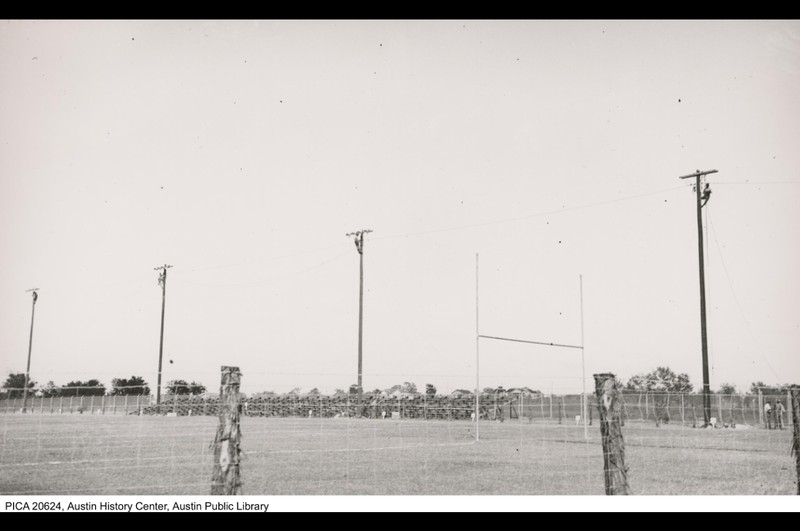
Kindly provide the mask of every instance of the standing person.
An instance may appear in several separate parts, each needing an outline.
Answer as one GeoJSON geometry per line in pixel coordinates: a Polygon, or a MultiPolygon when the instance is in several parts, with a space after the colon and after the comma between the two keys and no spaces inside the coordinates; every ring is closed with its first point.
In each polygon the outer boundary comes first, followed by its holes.
{"type": "Polygon", "coordinates": [[[771,401],[766,401],[764,406],[765,422],[767,429],[772,429],[772,410],[771,401]]]}
{"type": "Polygon", "coordinates": [[[779,429],[783,430],[784,428],[783,414],[785,410],[781,400],[777,400],[775,408],[775,412],[776,422],[779,429]]]}
{"type": "Polygon", "coordinates": [[[501,385],[495,391],[495,401],[494,405],[495,411],[495,420],[504,421],[504,409],[507,396],[506,392],[501,385]]]}

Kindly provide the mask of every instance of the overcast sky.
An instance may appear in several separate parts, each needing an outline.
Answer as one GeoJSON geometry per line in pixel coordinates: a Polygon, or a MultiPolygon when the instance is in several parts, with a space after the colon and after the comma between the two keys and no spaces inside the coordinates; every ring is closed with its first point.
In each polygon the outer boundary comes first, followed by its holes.
{"type": "MultiPolygon", "coordinates": [[[[364,259],[364,389],[385,388],[405,381],[434,384],[441,392],[476,386],[476,270],[480,334],[584,346],[586,386],[595,372],[613,372],[623,379],[666,365],[702,388],[702,369],[696,204],[691,181],[678,176],[711,169],[711,199],[703,210],[711,389],[729,382],[746,391],[752,382],[800,383],[800,209],[800,22],[793,20],[608,20],[221,20],[7,20],[0,22],[0,364],[1,375],[25,371],[31,322],[31,288],[37,288],[30,377],[40,383],[142,376],[154,387],[158,364],[162,296],[155,267],[168,263],[163,382],[178,378],[218,389],[221,364],[241,367],[243,392],[347,388],[357,380],[359,255],[348,232],[367,228],[364,259]]],[[[581,351],[480,339],[480,386],[526,386],[548,392],[578,392],[582,387],[581,351]]]]}

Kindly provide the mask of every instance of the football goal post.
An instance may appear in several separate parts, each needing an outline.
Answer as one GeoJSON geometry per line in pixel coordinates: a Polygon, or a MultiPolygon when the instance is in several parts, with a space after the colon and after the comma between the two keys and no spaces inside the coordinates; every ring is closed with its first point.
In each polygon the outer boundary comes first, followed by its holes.
{"type": "Polygon", "coordinates": [[[480,440],[480,397],[481,393],[480,382],[480,340],[484,339],[496,341],[503,341],[547,346],[552,347],[579,350],[581,355],[581,379],[582,383],[581,402],[581,418],[584,429],[584,438],[588,440],[588,417],[587,413],[588,407],[585,378],[584,332],[583,313],[582,274],[579,278],[580,286],[580,310],[581,332],[581,345],[575,345],[496,336],[480,334],[479,319],[479,256],[476,252],[476,302],[475,313],[476,319],[475,323],[476,345],[476,372],[474,418],[476,424],[475,429],[475,440],[480,440]]]}

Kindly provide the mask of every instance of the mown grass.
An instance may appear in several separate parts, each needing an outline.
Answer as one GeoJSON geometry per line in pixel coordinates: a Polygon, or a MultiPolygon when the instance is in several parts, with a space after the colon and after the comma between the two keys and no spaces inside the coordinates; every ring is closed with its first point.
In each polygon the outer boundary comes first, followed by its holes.
{"type": "MultiPolygon", "coordinates": [[[[481,422],[479,441],[475,442],[475,424],[465,421],[444,421],[241,417],[244,495],[604,495],[602,447],[598,425],[590,426],[587,440],[582,426],[549,422],[481,422]]],[[[26,414],[0,415],[0,495],[209,495],[212,466],[212,443],[217,424],[216,417],[176,417],[26,414]]],[[[648,495],[791,495],[797,493],[790,430],[738,429],[701,429],[630,422],[623,428],[631,494],[648,495]]]]}

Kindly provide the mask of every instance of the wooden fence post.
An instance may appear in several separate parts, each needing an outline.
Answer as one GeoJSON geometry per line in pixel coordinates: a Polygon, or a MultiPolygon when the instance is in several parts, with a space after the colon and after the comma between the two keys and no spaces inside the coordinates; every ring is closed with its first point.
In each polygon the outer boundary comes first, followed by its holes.
{"type": "Polygon", "coordinates": [[[240,423],[240,412],[239,408],[241,373],[238,367],[221,366],[221,381],[219,405],[219,424],[213,444],[214,450],[214,461],[211,495],[234,495],[241,494],[242,489],[240,477],[240,442],[241,438],[240,423]]]}
{"type": "Polygon", "coordinates": [[[790,388],[791,398],[791,409],[793,429],[793,440],[791,454],[794,455],[796,463],[796,474],[797,494],[800,495],[800,386],[794,385],[790,388]]]}
{"type": "Polygon", "coordinates": [[[559,397],[559,400],[557,404],[558,418],[558,423],[562,425],[562,415],[563,397],[559,397]]]}
{"type": "Polygon", "coordinates": [[[599,414],[599,421],[602,440],[604,463],[605,491],[607,495],[630,495],[627,479],[628,470],[624,462],[624,441],[620,425],[620,417],[622,406],[619,398],[615,375],[610,373],[594,374],[599,414]]]}

